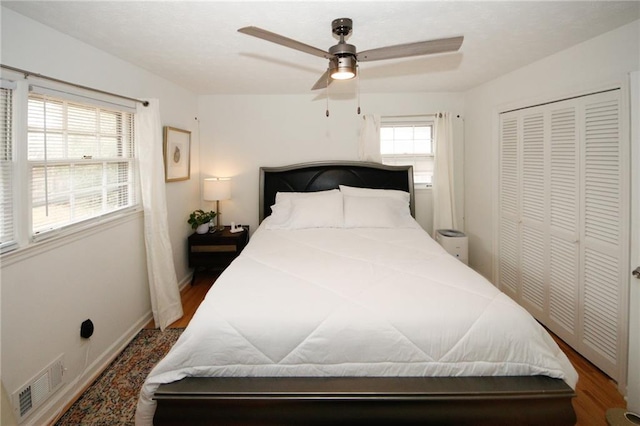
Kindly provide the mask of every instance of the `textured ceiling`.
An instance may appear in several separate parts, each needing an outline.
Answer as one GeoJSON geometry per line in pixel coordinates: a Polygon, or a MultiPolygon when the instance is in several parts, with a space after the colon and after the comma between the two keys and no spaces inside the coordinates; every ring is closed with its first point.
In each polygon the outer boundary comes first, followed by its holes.
{"type": "MultiPolygon", "coordinates": [[[[464,34],[465,39],[460,52],[423,57],[360,63],[360,92],[463,91],[640,18],[640,2],[592,1],[536,1],[483,2],[477,1],[413,1],[409,2],[319,1],[258,2],[116,1],[2,1],[2,5],[176,83],[198,94],[287,94],[310,93],[311,87],[327,67],[327,60],[238,33],[237,28],[254,25],[325,50],[337,42],[331,32],[331,20],[345,16],[354,20],[354,30],[348,41],[360,50],[464,34]]],[[[333,82],[331,92],[352,91],[356,82],[333,82]]]]}

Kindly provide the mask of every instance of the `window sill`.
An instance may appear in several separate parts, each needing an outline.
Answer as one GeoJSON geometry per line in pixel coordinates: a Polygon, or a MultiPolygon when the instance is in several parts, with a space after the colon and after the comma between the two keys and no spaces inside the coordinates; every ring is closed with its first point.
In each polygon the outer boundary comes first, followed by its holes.
{"type": "Polygon", "coordinates": [[[143,210],[140,208],[104,220],[97,223],[93,223],[84,227],[78,228],[58,236],[53,236],[36,242],[32,242],[24,246],[2,254],[0,258],[3,267],[11,265],[42,254],[46,252],[85,238],[90,235],[102,232],[114,227],[137,219],[143,217],[143,210]]]}

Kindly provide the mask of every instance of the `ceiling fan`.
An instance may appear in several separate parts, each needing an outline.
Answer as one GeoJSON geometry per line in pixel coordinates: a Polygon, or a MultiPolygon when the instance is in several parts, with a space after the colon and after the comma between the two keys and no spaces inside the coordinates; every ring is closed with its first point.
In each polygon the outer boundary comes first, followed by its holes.
{"type": "Polygon", "coordinates": [[[465,37],[461,36],[395,45],[358,52],[355,46],[345,42],[345,38],[351,34],[353,25],[352,20],[348,18],[340,18],[332,21],[332,33],[339,37],[339,42],[326,51],[283,36],[257,27],[251,26],[240,28],[239,32],[330,60],[327,70],[318,80],[312,88],[314,90],[327,87],[334,80],[342,80],[354,78],[357,73],[358,62],[364,62],[417,56],[458,51],[465,37]]]}

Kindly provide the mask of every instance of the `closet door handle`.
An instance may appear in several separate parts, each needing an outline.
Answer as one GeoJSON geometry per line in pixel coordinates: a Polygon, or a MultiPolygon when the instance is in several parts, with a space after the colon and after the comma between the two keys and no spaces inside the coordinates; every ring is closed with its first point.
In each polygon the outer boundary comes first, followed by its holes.
{"type": "Polygon", "coordinates": [[[638,267],[634,270],[632,271],[632,275],[636,277],[638,279],[640,279],[640,266],[638,267]]]}

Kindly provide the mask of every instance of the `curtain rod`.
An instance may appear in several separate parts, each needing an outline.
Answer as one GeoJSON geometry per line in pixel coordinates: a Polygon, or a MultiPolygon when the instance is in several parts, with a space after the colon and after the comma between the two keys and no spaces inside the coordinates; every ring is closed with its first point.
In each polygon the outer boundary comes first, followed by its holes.
{"type": "MultiPolygon", "coordinates": [[[[386,115],[382,116],[386,119],[387,118],[393,119],[396,118],[408,118],[429,117],[435,117],[439,114],[442,115],[442,113],[429,113],[427,114],[422,114],[404,115],[400,115],[390,116],[386,115]]],[[[460,117],[459,113],[454,117],[459,118],[461,118],[460,117]]]]}
{"type": "Polygon", "coordinates": [[[47,80],[67,85],[74,87],[91,91],[124,99],[139,103],[146,107],[150,104],[148,101],[141,100],[97,89],[89,87],[47,76],[41,74],[35,73],[18,68],[2,64],[0,64],[0,67],[9,70],[23,74],[25,79],[31,76],[38,78],[47,80]]]}
{"type": "Polygon", "coordinates": [[[422,114],[402,115],[396,115],[392,116],[388,115],[384,115],[384,118],[408,118],[427,117],[431,117],[436,116],[436,113],[430,113],[428,114],[422,114]]]}

